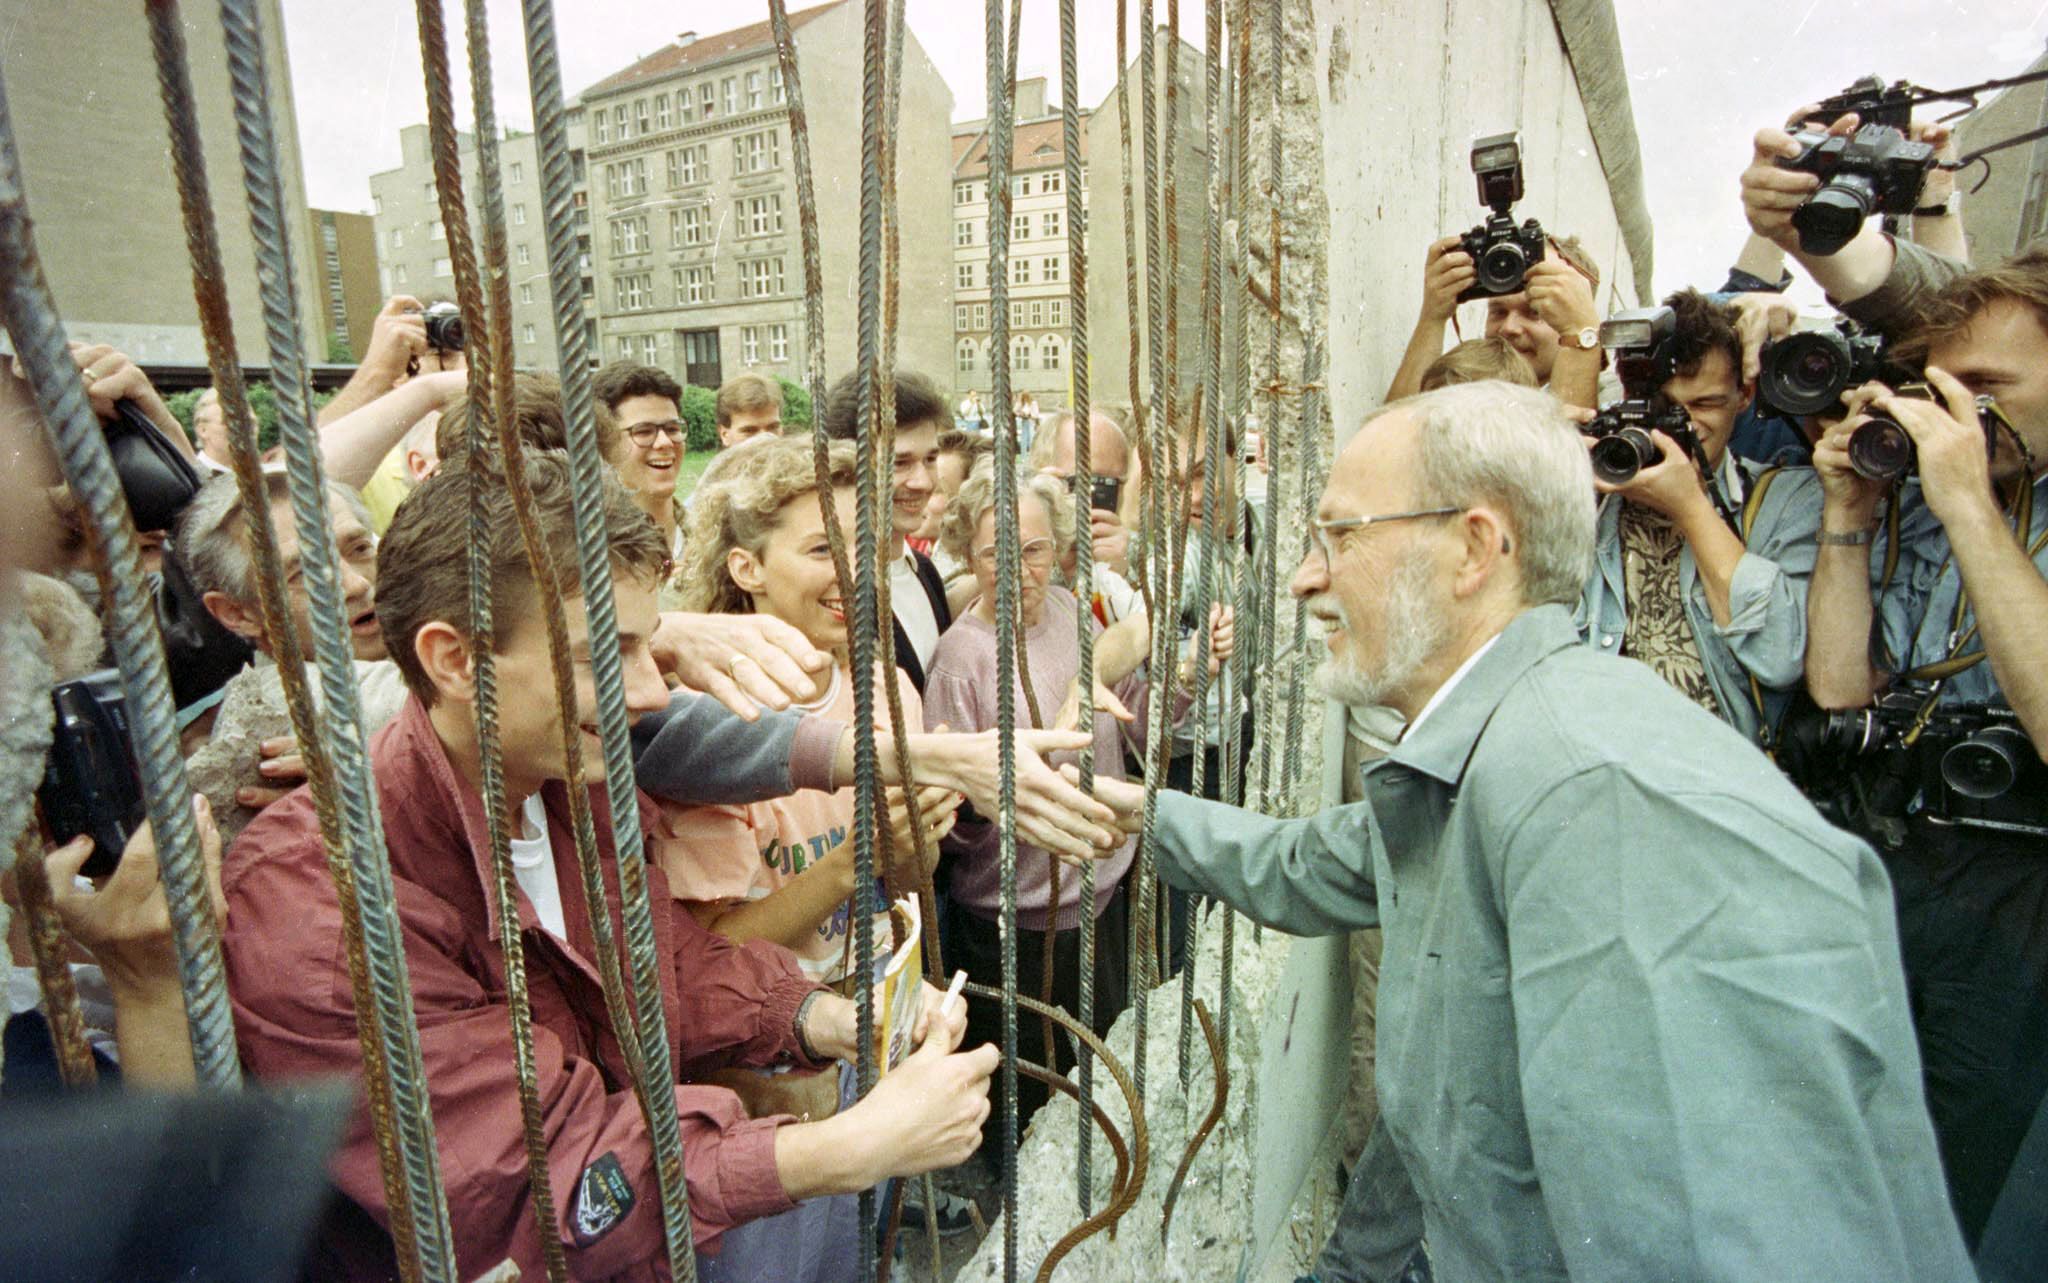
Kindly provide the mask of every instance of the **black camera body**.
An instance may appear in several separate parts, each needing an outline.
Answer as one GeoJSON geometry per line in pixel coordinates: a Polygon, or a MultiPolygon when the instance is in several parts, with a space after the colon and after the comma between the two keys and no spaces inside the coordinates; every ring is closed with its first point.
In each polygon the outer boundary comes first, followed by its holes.
{"type": "Polygon", "coordinates": [[[1844,392],[1873,380],[1896,386],[1910,376],[1890,359],[1883,336],[1863,333],[1854,323],[1843,319],[1832,329],[1801,331],[1768,341],[1761,350],[1757,395],[1765,408],[1790,418],[1839,410],[1844,392]]]}
{"type": "Polygon", "coordinates": [[[108,667],[56,686],[51,693],[55,712],[52,743],[38,795],[53,843],[61,845],[82,834],[91,836],[95,846],[80,872],[93,878],[114,872],[130,836],[147,819],[141,777],[133,746],[133,733],[119,671],[108,667]]]}
{"type": "Polygon", "coordinates": [[[1667,352],[1676,327],[1675,314],[1668,306],[1618,312],[1600,327],[1601,344],[1613,354],[1625,398],[1604,408],[1579,430],[1593,441],[1589,453],[1596,479],[1612,486],[1627,485],[1643,469],[1659,463],[1663,453],[1651,434],[1660,430],[1674,439],[1699,464],[1704,458],[1686,410],[1662,395],[1661,387],[1673,374],[1673,364],[1667,352]]]}
{"type": "Polygon", "coordinates": [[[1531,218],[1517,226],[1510,211],[1524,193],[1517,132],[1512,131],[1475,140],[1470,159],[1477,181],[1481,202],[1491,208],[1491,215],[1460,238],[1460,248],[1472,258],[1476,273],[1474,283],[1459,294],[1459,301],[1521,293],[1527,268],[1543,259],[1548,238],[1537,221],[1531,218]]]}
{"type": "Polygon", "coordinates": [[[1931,823],[2048,837],[2048,770],[2012,709],[2000,705],[1972,704],[1937,707],[1923,714],[1933,690],[1924,684],[1905,682],[1888,689],[1871,707],[1826,713],[1812,746],[1821,760],[1883,759],[1884,770],[1870,796],[1878,811],[1901,814],[1917,792],[1926,818],[1931,823]]]}
{"type": "MultiPolygon", "coordinates": [[[[1853,430],[1847,444],[1847,452],[1851,466],[1859,475],[1874,481],[1893,482],[1917,471],[1917,449],[1911,436],[1896,419],[1880,410],[1874,409],[1865,422],[1853,430]]],[[[2010,425],[1992,397],[1980,394],[1975,400],[1978,421],[1984,435],[1988,462],[1995,453],[1999,429],[2010,430],[2010,425]]],[[[1939,400],[1932,389],[1922,381],[1900,385],[1896,395],[1931,401],[1939,400]]]]}
{"type": "Polygon", "coordinates": [[[1860,125],[1881,125],[1904,132],[1910,127],[1912,109],[1918,95],[1914,87],[1902,80],[1887,86],[1878,75],[1872,74],[1858,79],[1842,92],[1822,100],[1802,121],[1827,127],[1844,115],[1853,113],[1858,116],[1860,125]]]}
{"type": "Polygon", "coordinates": [[[463,351],[465,347],[465,332],[459,308],[455,303],[443,301],[428,306],[422,313],[426,338],[430,347],[443,352],[463,351]]]}
{"type": "Polygon", "coordinates": [[[1823,257],[1837,252],[1857,235],[1869,214],[1905,215],[1917,207],[1926,176],[1935,165],[1933,146],[1908,140],[1901,130],[1888,125],[1864,124],[1851,136],[1831,135],[1819,130],[1803,130],[1793,136],[1802,149],[1797,156],[1779,160],[1780,168],[1817,175],[1823,184],[1792,213],[1802,251],[1823,257]]]}

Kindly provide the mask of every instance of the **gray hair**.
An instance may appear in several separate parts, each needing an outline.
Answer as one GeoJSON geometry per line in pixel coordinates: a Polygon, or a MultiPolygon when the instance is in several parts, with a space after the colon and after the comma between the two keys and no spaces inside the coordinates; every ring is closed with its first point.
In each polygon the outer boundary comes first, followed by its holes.
{"type": "MultiPolygon", "coordinates": [[[[940,545],[964,566],[972,560],[972,541],[983,517],[995,509],[997,498],[993,458],[983,458],[976,463],[958,493],[946,506],[941,522],[940,545]]],[[[1025,494],[1036,495],[1045,506],[1053,534],[1056,558],[1063,560],[1076,536],[1077,523],[1075,501],[1065,481],[1042,472],[1023,475],[1021,468],[1017,483],[1020,501],[1025,494]]]]}
{"type": "MultiPolygon", "coordinates": [[[[1076,416],[1071,407],[1059,411],[1036,434],[1026,463],[1032,472],[1041,472],[1053,466],[1060,435],[1073,424],[1076,416]]],[[[1091,407],[1091,454],[1093,445],[1105,431],[1114,436],[1128,455],[1131,451],[1129,434],[1115,416],[1102,407],[1091,407]]]]}
{"type": "Polygon", "coordinates": [[[1597,502],[1590,465],[1576,428],[1554,395],[1494,380],[1446,387],[1391,403],[1382,413],[1401,408],[1417,421],[1420,464],[1416,480],[1418,508],[1485,503],[1498,507],[1514,534],[1526,604],[1577,603],[1592,569],[1597,502]]]}
{"type": "MultiPolygon", "coordinates": [[[[208,479],[175,521],[170,545],[200,593],[219,592],[244,605],[254,605],[257,595],[254,561],[244,527],[242,498],[234,473],[216,473],[208,479]]],[[[327,485],[331,505],[338,501],[368,529],[374,528],[369,512],[357,490],[330,480],[327,485]]],[[[289,498],[289,479],[285,464],[279,463],[264,466],[263,476],[272,505],[289,498]]]]}

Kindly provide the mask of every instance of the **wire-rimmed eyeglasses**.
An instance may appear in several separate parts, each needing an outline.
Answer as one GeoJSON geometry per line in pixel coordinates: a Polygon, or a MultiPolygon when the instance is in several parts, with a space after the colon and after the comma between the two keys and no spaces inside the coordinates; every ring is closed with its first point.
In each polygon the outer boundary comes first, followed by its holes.
{"type": "Polygon", "coordinates": [[[1316,519],[1311,522],[1311,536],[1313,548],[1321,554],[1325,563],[1324,572],[1327,578],[1331,573],[1331,564],[1335,549],[1331,533],[1363,528],[1376,524],[1446,516],[1461,513],[1464,509],[1457,506],[1444,506],[1428,509],[1386,514],[1368,514],[1342,518],[1316,519]]]}

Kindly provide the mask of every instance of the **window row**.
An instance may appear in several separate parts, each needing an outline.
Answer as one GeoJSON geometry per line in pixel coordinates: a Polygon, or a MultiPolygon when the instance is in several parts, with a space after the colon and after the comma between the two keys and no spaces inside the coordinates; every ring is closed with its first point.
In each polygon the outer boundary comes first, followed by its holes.
{"type": "MultiPolygon", "coordinates": [[[[1034,259],[1029,257],[1010,258],[1010,283],[1019,285],[1059,283],[1066,279],[1064,255],[1034,259]]],[[[956,263],[956,288],[965,289],[979,288],[987,285],[986,264],[976,261],[956,263]]]]}
{"type": "MultiPolygon", "coordinates": [[[[1016,371],[1029,371],[1035,368],[1047,371],[1058,371],[1064,368],[1064,342],[1058,335],[1047,335],[1036,339],[1029,336],[1019,336],[1011,341],[1011,370],[1016,371]]],[[[988,342],[964,338],[956,344],[956,370],[960,373],[977,373],[983,369],[989,349],[988,342]]]]}
{"type": "Polygon", "coordinates": [[[685,87],[592,110],[591,123],[595,145],[603,145],[716,118],[786,104],[787,96],[781,69],[778,64],[685,87]]]}
{"type": "MultiPolygon", "coordinates": [[[[1038,239],[1059,239],[1065,236],[1065,220],[1063,211],[1041,211],[1036,226],[1038,239]]],[[[984,220],[978,219],[956,220],[955,247],[973,246],[979,240],[985,241],[984,220]]],[[[1029,212],[1012,215],[1011,242],[1034,239],[1033,220],[1029,212]]]]}
{"type": "MultiPolygon", "coordinates": [[[[738,298],[755,299],[779,296],[787,292],[787,275],[783,256],[740,260],[738,264],[738,298]]],[[[715,303],[718,298],[716,273],[713,266],[708,264],[671,269],[672,306],[715,303]]],[[[613,278],[613,297],[616,310],[621,312],[653,309],[662,306],[655,294],[653,273],[647,272],[617,274],[613,278]]],[[[522,302],[530,301],[522,294],[522,302]]]]}
{"type": "MultiPolygon", "coordinates": [[[[737,235],[744,238],[780,234],[785,228],[782,202],[779,193],[762,196],[743,198],[734,202],[734,225],[737,235]]],[[[668,210],[668,246],[671,250],[707,245],[711,238],[711,211],[702,205],[668,210]]],[[[609,221],[610,248],[614,256],[650,252],[655,248],[647,214],[617,216],[609,221]]]]}
{"type": "MultiPolygon", "coordinates": [[[[733,140],[732,174],[740,176],[772,171],[781,167],[781,137],[779,129],[767,129],[736,136],[733,140]]],[[[670,149],[664,153],[667,187],[671,190],[712,181],[708,143],[670,149]]],[[[641,156],[604,165],[604,185],[608,197],[615,200],[648,194],[649,186],[649,160],[641,156]]]]}
{"type": "MultiPolygon", "coordinates": [[[[1056,194],[1064,191],[1064,170],[1054,170],[1036,173],[1014,174],[1011,178],[1013,194],[1020,197],[1035,194],[1056,194]]],[[[955,205],[968,205],[987,200],[988,182],[983,180],[958,182],[955,186],[955,205]]]]}
{"type": "MultiPolygon", "coordinates": [[[[1065,327],[1067,300],[1062,298],[1013,300],[1009,304],[1011,329],[1055,327],[1065,327]]],[[[955,304],[955,331],[982,331],[989,329],[990,305],[985,302],[955,304]]]]}
{"type": "MultiPolygon", "coordinates": [[[[787,363],[790,359],[790,327],[787,322],[739,327],[739,334],[742,362],[750,366],[766,363],[787,363]]],[[[654,334],[616,336],[616,349],[620,360],[653,365],[658,364],[658,336],[654,334]]]]}

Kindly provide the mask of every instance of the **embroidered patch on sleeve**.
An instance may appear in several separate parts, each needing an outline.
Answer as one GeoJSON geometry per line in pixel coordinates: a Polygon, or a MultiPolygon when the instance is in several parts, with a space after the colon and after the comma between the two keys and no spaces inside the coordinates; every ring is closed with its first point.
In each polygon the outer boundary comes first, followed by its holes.
{"type": "Polygon", "coordinates": [[[615,1154],[608,1152],[586,1168],[579,1183],[574,1215],[574,1235],[579,1246],[590,1246],[608,1232],[631,1211],[636,1201],[633,1190],[615,1154]]]}

